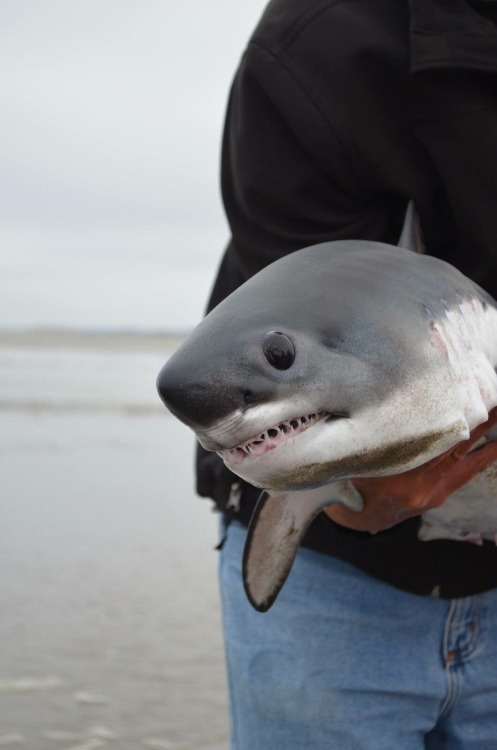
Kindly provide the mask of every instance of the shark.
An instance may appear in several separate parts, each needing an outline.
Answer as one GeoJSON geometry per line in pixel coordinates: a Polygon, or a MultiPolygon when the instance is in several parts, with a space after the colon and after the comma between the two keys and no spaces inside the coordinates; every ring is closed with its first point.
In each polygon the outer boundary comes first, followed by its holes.
{"type": "MultiPolygon", "coordinates": [[[[262,490],[249,527],[243,561],[243,581],[249,601],[260,612],[271,608],[291,569],[300,544],[312,520],[326,507],[336,502],[360,513],[363,501],[350,479],[398,474],[428,462],[468,438],[472,429],[484,423],[497,403],[497,304],[493,298],[450,264],[425,253],[415,208],[411,201],[397,246],[365,240],[345,240],[326,242],[296,251],[270,264],[243,284],[208,314],[165,364],[157,379],[158,394],[172,414],[193,430],[203,448],[217,453],[231,472],[262,490]]],[[[442,506],[423,514],[419,534],[421,540],[441,538],[477,542],[497,538],[497,472],[494,464],[450,496],[442,506]]],[[[495,438],[490,432],[483,440],[495,438]]]]}

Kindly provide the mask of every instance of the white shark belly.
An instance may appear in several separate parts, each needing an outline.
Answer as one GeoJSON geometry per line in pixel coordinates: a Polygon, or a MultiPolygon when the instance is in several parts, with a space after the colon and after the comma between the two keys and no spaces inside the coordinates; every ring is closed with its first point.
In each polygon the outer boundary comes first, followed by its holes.
{"type": "MultiPolygon", "coordinates": [[[[451,311],[439,327],[439,339],[446,351],[448,364],[467,399],[474,410],[480,400],[488,411],[495,406],[497,377],[495,371],[497,357],[496,346],[497,317],[495,309],[482,310],[478,303],[471,305],[460,306],[458,311],[451,311]]],[[[418,535],[421,541],[441,539],[470,542],[481,544],[485,539],[497,541],[497,461],[480,473],[449,497],[442,506],[423,514],[418,535]]],[[[488,432],[486,439],[497,439],[497,428],[488,432]]]]}
{"type": "MultiPolygon", "coordinates": [[[[438,508],[426,512],[421,518],[421,524],[418,534],[420,541],[429,541],[439,539],[468,542],[480,544],[486,539],[497,543],[497,462],[494,462],[453,494],[438,508]]],[[[488,439],[497,439],[497,429],[493,428],[487,435],[488,439]]]]}

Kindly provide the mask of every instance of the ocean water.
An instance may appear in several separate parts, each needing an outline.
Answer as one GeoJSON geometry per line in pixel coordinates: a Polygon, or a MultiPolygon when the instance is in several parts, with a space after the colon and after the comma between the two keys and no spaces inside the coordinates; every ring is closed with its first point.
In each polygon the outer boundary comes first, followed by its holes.
{"type": "Polygon", "coordinates": [[[225,750],[227,743],[225,671],[220,630],[220,607],[216,580],[218,519],[207,502],[194,496],[192,470],[194,441],[190,432],[168,415],[155,394],[154,380],[172,347],[164,340],[141,342],[136,339],[86,339],[67,335],[55,343],[45,337],[0,339],[0,603],[0,747],[71,750],[161,748],[172,750],[225,750]]]}

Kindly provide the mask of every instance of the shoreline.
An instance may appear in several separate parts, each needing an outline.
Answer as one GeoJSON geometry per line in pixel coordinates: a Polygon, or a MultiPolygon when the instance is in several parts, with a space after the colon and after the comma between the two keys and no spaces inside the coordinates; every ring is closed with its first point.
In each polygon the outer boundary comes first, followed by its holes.
{"type": "Polygon", "coordinates": [[[58,349],[97,350],[130,351],[161,352],[174,349],[180,345],[187,334],[151,333],[132,332],[88,331],[65,329],[33,329],[31,330],[0,330],[0,348],[31,349],[58,349]]]}

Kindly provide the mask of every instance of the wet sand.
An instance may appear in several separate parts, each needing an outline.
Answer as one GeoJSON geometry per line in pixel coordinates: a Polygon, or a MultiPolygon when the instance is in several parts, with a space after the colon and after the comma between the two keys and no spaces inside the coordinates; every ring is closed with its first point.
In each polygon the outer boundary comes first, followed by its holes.
{"type": "Polygon", "coordinates": [[[211,512],[210,503],[194,496],[192,474],[193,440],[189,431],[167,415],[156,398],[153,382],[170,346],[142,349],[131,340],[115,348],[108,340],[90,350],[66,340],[64,345],[1,342],[0,347],[0,565],[0,747],[24,747],[39,750],[168,748],[174,750],[224,750],[227,746],[226,693],[216,573],[217,516],[211,512]]]}

